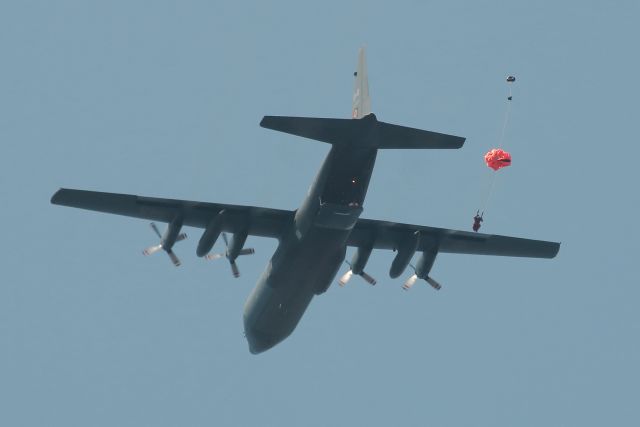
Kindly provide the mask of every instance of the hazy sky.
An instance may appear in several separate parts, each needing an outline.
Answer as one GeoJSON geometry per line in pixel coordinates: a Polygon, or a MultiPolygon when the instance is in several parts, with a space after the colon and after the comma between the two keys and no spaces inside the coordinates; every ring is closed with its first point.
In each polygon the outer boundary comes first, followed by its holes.
{"type": "Polygon", "coordinates": [[[0,172],[0,222],[5,228],[0,260],[0,426],[429,426],[638,426],[640,335],[638,260],[638,129],[640,9],[638,1],[598,2],[321,1],[226,2],[204,1],[56,1],[0,2],[0,172]],[[194,256],[201,230],[186,228],[190,239],[175,246],[184,266],[175,269],[164,253],[145,258],[140,250],[158,241],[146,221],[49,205],[50,196],[61,187],[290,209],[298,207],[329,146],[258,127],[263,114],[349,118],[354,69],[359,47],[366,45],[373,110],[380,120],[467,137],[462,150],[385,151],[379,154],[363,217],[468,230],[490,175],[481,158],[498,140],[505,109],[506,75],[515,74],[513,108],[504,143],[513,155],[513,165],[499,175],[482,231],[563,242],[559,255],[554,261],[442,254],[431,274],[444,285],[438,293],[420,281],[408,294],[399,288],[404,280],[387,277],[393,254],[375,251],[366,270],[379,280],[372,288],[356,277],[343,289],[335,285],[314,300],[293,336],[265,354],[251,355],[242,333],[242,306],[276,246],[275,240],[248,238],[257,255],[240,259],[241,279],[233,279],[227,262],[207,262],[194,256]]]}

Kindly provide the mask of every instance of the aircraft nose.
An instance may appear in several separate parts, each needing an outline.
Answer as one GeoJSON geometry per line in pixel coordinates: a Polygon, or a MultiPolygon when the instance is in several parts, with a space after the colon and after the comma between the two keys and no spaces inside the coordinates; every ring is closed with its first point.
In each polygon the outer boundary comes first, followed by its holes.
{"type": "Polygon", "coordinates": [[[276,345],[280,341],[265,334],[254,331],[247,330],[245,333],[249,346],[249,351],[253,354],[258,354],[270,349],[276,345]]]}

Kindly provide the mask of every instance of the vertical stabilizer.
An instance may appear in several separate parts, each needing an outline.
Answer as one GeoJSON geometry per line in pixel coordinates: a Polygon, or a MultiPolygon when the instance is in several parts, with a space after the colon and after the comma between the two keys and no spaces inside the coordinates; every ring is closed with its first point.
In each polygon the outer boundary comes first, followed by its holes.
{"type": "Polygon", "coordinates": [[[371,103],[369,93],[365,53],[365,49],[361,48],[359,51],[359,56],[357,69],[354,75],[355,79],[352,109],[352,119],[359,119],[371,113],[371,103]]]}
{"type": "Polygon", "coordinates": [[[279,116],[264,116],[260,123],[262,127],[328,143],[338,146],[359,149],[457,149],[463,146],[465,138],[386,123],[378,120],[371,110],[371,101],[369,96],[368,79],[366,66],[365,49],[360,48],[357,69],[354,73],[354,88],[351,119],[343,119],[279,116]]]}

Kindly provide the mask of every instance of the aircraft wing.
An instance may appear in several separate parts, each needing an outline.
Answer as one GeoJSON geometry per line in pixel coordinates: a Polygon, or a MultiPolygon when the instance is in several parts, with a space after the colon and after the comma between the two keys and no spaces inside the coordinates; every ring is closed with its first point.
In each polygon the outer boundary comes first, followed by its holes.
{"type": "Polygon", "coordinates": [[[450,253],[540,258],[554,258],[559,251],[560,243],[463,231],[390,222],[366,219],[359,219],[356,224],[347,242],[348,246],[361,247],[372,247],[376,249],[384,249],[395,250],[405,241],[417,233],[420,235],[417,251],[426,251],[435,248],[441,253],[450,253]]]}
{"type": "Polygon", "coordinates": [[[201,228],[205,228],[212,218],[221,211],[225,211],[222,231],[235,232],[248,226],[248,234],[258,236],[280,238],[287,226],[293,221],[294,211],[248,206],[211,203],[161,198],[146,197],[124,194],[68,189],[60,189],[50,198],[53,204],[133,217],[155,221],[170,222],[180,214],[183,218],[183,225],[201,228]]]}
{"type": "MultiPolygon", "coordinates": [[[[138,196],[134,195],[70,189],[60,189],[51,198],[51,204],[60,205],[169,223],[180,214],[183,218],[183,225],[201,228],[205,228],[211,219],[221,211],[225,210],[223,231],[236,232],[248,226],[248,234],[256,236],[281,238],[294,217],[294,211],[256,207],[138,196]]],[[[396,249],[407,239],[417,232],[420,236],[417,251],[431,250],[436,244],[438,252],[522,257],[551,258],[555,257],[559,250],[559,243],[415,225],[359,218],[347,242],[348,246],[361,247],[372,246],[376,249],[396,249]]]]}

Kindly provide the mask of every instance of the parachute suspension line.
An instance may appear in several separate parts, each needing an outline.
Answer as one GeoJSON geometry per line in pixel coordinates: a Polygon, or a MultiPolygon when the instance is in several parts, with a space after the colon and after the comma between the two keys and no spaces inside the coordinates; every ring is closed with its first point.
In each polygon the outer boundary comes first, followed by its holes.
{"type": "Polygon", "coordinates": [[[487,209],[489,201],[493,193],[495,187],[497,174],[496,172],[491,172],[491,175],[488,189],[486,191],[481,201],[480,207],[479,211],[482,216],[487,209]]]}
{"type": "MultiPolygon", "coordinates": [[[[511,109],[511,101],[512,100],[508,99],[507,103],[507,107],[505,113],[502,127],[497,147],[499,148],[503,148],[503,143],[505,136],[507,127],[509,122],[511,109]]],[[[511,87],[509,87],[510,92],[511,94],[511,87]]],[[[509,98],[512,98],[510,95],[509,98]]]]}
{"type": "MultiPolygon", "coordinates": [[[[500,135],[497,147],[500,148],[504,148],[504,142],[509,121],[510,117],[511,107],[512,94],[511,89],[511,85],[509,85],[509,95],[507,99],[507,106],[505,111],[504,118],[500,135]]],[[[483,213],[487,208],[489,202],[494,190],[497,178],[497,170],[494,170],[491,174],[489,188],[483,199],[481,204],[481,208],[480,212],[483,213]]]]}
{"type": "Polygon", "coordinates": [[[497,177],[497,172],[500,168],[511,165],[511,155],[503,150],[506,133],[509,122],[511,110],[511,102],[513,98],[511,84],[515,81],[515,77],[509,76],[507,80],[509,91],[506,108],[498,142],[497,149],[490,150],[485,156],[485,161],[492,170],[490,178],[488,188],[485,192],[480,202],[480,207],[475,218],[474,231],[479,229],[479,223],[476,219],[479,214],[481,219],[488,207],[489,202],[495,188],[497,177]]]}

